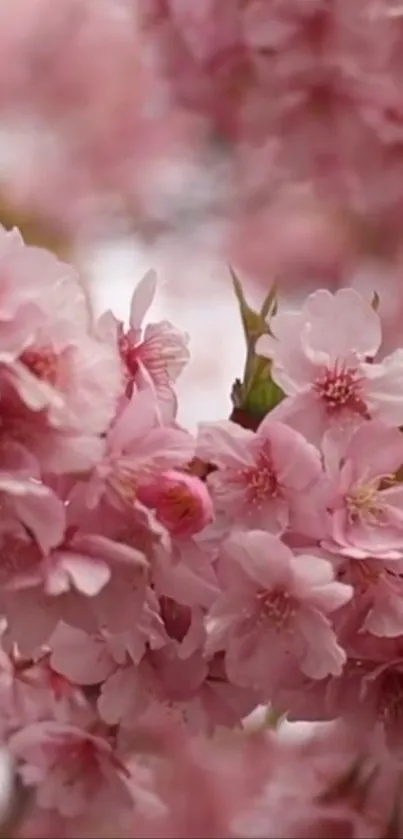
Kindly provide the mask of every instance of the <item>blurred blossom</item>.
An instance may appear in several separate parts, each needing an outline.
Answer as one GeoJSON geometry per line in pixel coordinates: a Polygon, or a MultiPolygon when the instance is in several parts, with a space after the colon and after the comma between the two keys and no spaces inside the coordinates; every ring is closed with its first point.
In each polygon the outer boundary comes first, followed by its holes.
{"type": "Polygon", "coordinates": [[[0,8],[0,216],[5,224],[19,223],[29,240],[44,243],[61,252],[70,244],[134,233],[150,243],[169,235],[191,244],[197,236],[205,251],[237,266],[248,278],[268,286],[274,278],[288,291],[320,285],[336,286],[375,261],[381,273],[399,272],[402,266],[401,228],[403,163],[401,86],[403,31],[401,4],[386,0],[359,0],[351,5],[341,0],[272,0],[202,0],[196,4],[183,0],[15,0],[11,9],[0,8]]]}
{"type": "Polygon", "coordinates": [[[48,230],[75,237],[106,232],[113,218],[129,217],[132,225],[142,227],[152,213],[152,182],[164,160],[174,160],[180,153],[183,158],[183,136],[187,137],[188,149],[192,155],[192,134],[196,127],[180,109],[168,109],[165,86],[159,79],[157,85],[150,68],[146,46],[139,37],[136,21],[136,4],[127,0],[63,0],[55,4],[50,0],[18,0],[10,9],[3,4],[0,10],[0,116],[3,164],[0,168],[0,190],[7,214],[35,215],[48,230]],[[151,201],[149,194],[148,173],[151,179],[151,201]]]}
{"type": "Polygon", "coordinates": [[[146,0],[140,3],[146,35],[154,42],[162,79],[169,79],[173,102],[204,119],[211,141],[219,139],[232,175],[225,211],[232,225],[225,249],[231,260],[264,283],[274,276],[288,286],[302,285],[312,277],[314,282],[342,283],[352,266],[373,256],[401,266],[401,227],[403,170],[401,76],[403,25],[400,5],[384,0],[360,0],[354,2],[314,0],[304,3],[293,0],[229,0],[225,4],[212,0],[192,5],[183,0],[146,0]]]}

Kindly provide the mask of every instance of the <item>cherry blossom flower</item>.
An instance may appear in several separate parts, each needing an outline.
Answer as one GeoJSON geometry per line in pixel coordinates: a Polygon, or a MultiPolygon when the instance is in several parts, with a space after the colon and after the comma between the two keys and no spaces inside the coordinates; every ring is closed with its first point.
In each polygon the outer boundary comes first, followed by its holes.
{"type": "Polygon", "coordinates": [[[222,578],[223,592],[209,612],[207,649],[211,652],[226,650],[226,664],[229,675],[235,683],[257,687],[274,683],[281,677],[281,670],[289,655],[305,674],[319,679],[330,673],[341,673],[345,655],[337,640],[327,615],[345,604],[352,596],[352,588],[335,581],[332,567],[326,560],[315,556],[296,556],[277,538],[260,530],[232,536],[225,545],[222,561],[222,578]]]}
{"type": "Polygon", "coordinates": [[[119,505],[133,505],[138,495],[138,487],[150,482],[150,477],[176,467],[184,467],[194,452],[194,441],[188,432],[171,423],[165,423],[160,411],[158,402],[152,389],[141,391],[135,391],[128,403],[117,417],[107,437],[105,457],[97,466],[88,489],[88,503],[92,506],[96,506],[104,492],[119,505]]]}
{"type": "MultiPolygon", "coordinates": [[[[360,632],[368,633],[380,638],[392,638],[402,636],[403,622],[403,583],[402,572],[403,566],[401,560],[389,560],[368,558],[359,560],[355,559],[345,561],[338,570],[338,578],[354,586],[353,613],[356,620],[359,615],[362,622],[360,632]]],[[[348,605],[347,613],[351,610],[348,605]]]]}
{"type": "Polygon", "coordinates": [[[402,352],[399,348],[379,363],[373,362],[382,340],[378,314],[353,289],[345,288],[333,294],[321,289],[308,297],[300,312],[281,312],[271,321],[272,336],[266,335],[260,338],[257,345],[258,352],[272,359],[272,376],[289,397],[278,406],[273,416],[297,428],[309,439],[319,441],[328,428],[361,423],[371,418],[378,419],[390,426],[398,426],[403,423],[403,412],[401,370],[402,352]]]}
{"type": "Polygon", "coordinates": [[[73,817],[84,811],[90,805],[98,814],[116,800],[120,805],[130,807],[131,801],[130,791],[124,780],[129,774],[124,764],[114,752],[107,740],[73,726],[49,721],[45,721],[27,726],[11,738],[9,742],[11,752],[18,762],[19,771],[25,784],[37,788],[37,799],[39,806],[48,809],[56,808],[64,817],[73,817]]]}
{"type": "MultiPolygon", "coordinates": [[[[3,346],[0,352],[0,384],[3,406],[0,440],[0,449],[7,448],[10,442],[17,440],[42,461],[42,456],[47,447],[55,465],[52,438],[64,432],[66,446],[70,437],[74,446],[84,454],[86,444],[92,457],[97,458],[102,450],[100,435],[106,431],[114,416],[121,387],[121,368],[118,353],[109,343],[95,337],[87,296],[73,271],[48,253],[39,249],[26,247],[17,232],[8,233],[0,229],[0,240],[3,250],[4,293],[0,321],[3,346]]],[[[83,455],[83,468],[88,465],[83,455]]]]}
{"type": "Polygon", "coordinates": [[[216,467],[207,480],[215,502],[217,511],[225,514],[229,522],[267,529],[278,534],[287,528],[298,505],[298,499],[314,485],[321,473],[320,455],[300,434],[281,423],[273,422],[269,416],[260,425],[256,433],[242,428],[229,421],[201,425],[197,450],[200,457],[216,467]]]}
{"type": "Polygon", "coordinates": [[[147,324],[143,332],[143,321],[153,301],[156,291],[157,278],[154,272],[148,272],[139,283],[132,296],[129,329],[125,331],[124,324],[116,320],[112,312],[105,313],[98,324],[101,332],[110,332],[117,344],[124,367],[128,394],[132,392],[134,382],[140,388],[151,384],[155,389],[159,400],[176,405],[174,386],[177,379],[189,360],[188,336],[181,333],[167,321],[147,324]]]}
{"type": "Polygon", "coordinates": [[[344,448],[329,432],[324,441],[325,463],[329,479],[329,487],[326,496],[326,505],[328,513],[328,536],[323,542],[330,551],[363,560],[368,556],[390,559],[399,559],[402,555],[403,517],[403,487],[394,477],[403,464],[403,434],[397,429],[389,428],[376,421],[371,421],[358,428],[344,448]]]}

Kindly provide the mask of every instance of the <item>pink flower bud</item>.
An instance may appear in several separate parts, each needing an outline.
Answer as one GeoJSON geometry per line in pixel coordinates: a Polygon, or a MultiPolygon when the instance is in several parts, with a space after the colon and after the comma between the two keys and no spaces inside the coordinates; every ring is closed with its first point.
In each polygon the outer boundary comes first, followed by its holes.
{"type": "Polygon", "coordinates": [[[197,477],[171,469],[161,474],[151,483],[139,489],[139,499],[147,506],[154,509],[159,520],[172,534],[181,536],[194,534],[200,531],[213,519],[213,503],[206,485],[197,477]]]}

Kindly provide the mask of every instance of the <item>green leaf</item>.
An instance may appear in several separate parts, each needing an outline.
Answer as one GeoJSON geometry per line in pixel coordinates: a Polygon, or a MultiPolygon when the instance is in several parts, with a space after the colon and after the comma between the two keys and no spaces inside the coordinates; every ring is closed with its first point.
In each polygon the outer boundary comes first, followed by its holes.
{"type": "Polygon", "coordinates": [[[264,333],[264,325],[261,315],[250,307],[246,300],[241,283],[235,272],[230,268],[234,290],[239,304],[245,337],[248,345],[249,345],[251,339],[255,339],[264,333]]]}
{"type": "Polygon", "coordinates": [[[275,285],[272,286],[263,302],[260,312],[256,311],[250,307],[246,300],[241,282],[234,270],[230,268],[233,285],[240,309],[244,332],[248,347],[251,343],[255,343],[258,337],[270,331],[267,320],[275,314],[277,310],[277,289],[275,285]]]}

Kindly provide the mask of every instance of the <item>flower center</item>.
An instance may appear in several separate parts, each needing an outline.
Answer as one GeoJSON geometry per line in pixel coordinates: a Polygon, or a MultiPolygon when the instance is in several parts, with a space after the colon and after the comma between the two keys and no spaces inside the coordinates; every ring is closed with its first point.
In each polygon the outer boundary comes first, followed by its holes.
{"type": "Polygon", "coordinates": [[[187,489],[183,484],[167,489],[164,495],[164,503],[167,507],[171,516],[176,520],[183,521],[189,518],[191,519],[198,514],[199,506],[198,502],[193,493],[187,489]]]}
{"type": "Polygon", "coordinates": [[[56,384],[58,376],[58,357],[54,351],[50,346],[45,345],[41,347],[34,347],[26,349],[20,357],[20,360],[30,372],[42,381],[46,382],[54,386],[56,384]]]}
{"type": "Polygon", "coordinates": [[[291,623],[296,613],[296,604],[294,598],[288,593],[283,590],[269,591],[271,592],[264,591],[258,594],[257,598],[260,604],[261,610],[261,619],[269,621],[272,626],[278,631],[292,631],[291,623]]]}
{"type": "Polygon", "coordinates": [[[55,758],[55,766],[61,766],[67,784],[72,785],[76,784],[78,780],[82,780],[90,790],[100,770],[98,752],[94,743],[91,740],[83,739],[63,743],[57,748],[55,758]]]}
{"type": "Polygon", "coordinates": [[[353,524],[360,520],[364,520],[368,523],[378,524],[382,510],[382,506],[380,502],[380,497],[378,492],[379,484],[378,480],[373,481],[359,486],[352,489],[345,498],[349,522],[353,524]]]}
{"type": "Polygon", "coordinates": [[[270,457],[266,452],[262,451],[257,458],[256,465],[241,470],[240,477],[241,481],[247,486],[249,501],[260,508],[266,500],[277,495],[279,490],[278,480],[270,457]]]}
{"type": "Polygon", "coordinates": [[[133,504],[137,496],[138,490],[138,478],[136,473],[132,470],[126,468],[117,463],[108,478],[108,482],[110,487],[117,497],[126,504],[131,505],[133,504]]]}
{"type": "Polygon", "coordinates": [[[126,367],[128,375],[134,379],[138,371],[138,345],[134,344],[131,339],[130,334],[126,333],[122,330],[118,338],[118,347],[120,355],[126,367]]]}
{"type": "Polygon", "coordinates": [[[316,394],[324,403],[327,413],[333,415],[339,413],[344,410],[348,410],[367,419],[370,418],[367,406],[362,398],[362,393],[361,384],[362,380],[357,370],[353,368],[339,367],[337,365],[332,369],[326,369],[322,375],[316,379],[313,386],[316,394]]]}

